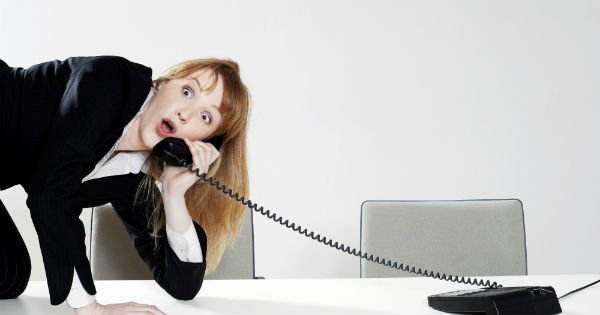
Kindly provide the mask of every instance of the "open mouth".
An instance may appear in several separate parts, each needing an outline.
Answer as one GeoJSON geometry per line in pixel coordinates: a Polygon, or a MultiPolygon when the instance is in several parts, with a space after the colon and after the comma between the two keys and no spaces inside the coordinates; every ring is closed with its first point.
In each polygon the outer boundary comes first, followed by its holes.
{"type": "Polygon", "coordinates": [[[157,128],[157,132],[163,137],[167,137],[170,136],[176,132],[176,127],[172,121],[168,119],[164,119],[158,124],[157,128]]]}
{"type": "Polygon", "coordinates": [[[169,121],[163,120],[162,123],[163,125],[163,129],[167,130],[168,132],[172,132],[173,128],[173,127],[169,121]]]}

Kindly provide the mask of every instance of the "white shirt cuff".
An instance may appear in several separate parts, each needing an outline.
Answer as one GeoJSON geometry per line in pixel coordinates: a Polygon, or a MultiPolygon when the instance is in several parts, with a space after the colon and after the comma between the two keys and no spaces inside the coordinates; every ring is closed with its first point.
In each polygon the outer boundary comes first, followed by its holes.
{"type": "Polygon", "coordinates": [[[166,227],[166,231],[167,237],[169,244],[178,257],[181,261],[192,262],[203,262],[202,250],[199,241],[195,228],[192,221],[190,221],[190,224],[187,230],[182,234],[176,232],[170,228],[167,221],[166,227]]]}
{"type": "Polygon", "coordinates": [[[75,268],[74,269],[74,273],[73,280],[70,292],[66,300],[67,304],[72,308],[78,308],[90,305],[95,299],[95,295],[91,295],[86,292],[81,283],[75,268]]]}

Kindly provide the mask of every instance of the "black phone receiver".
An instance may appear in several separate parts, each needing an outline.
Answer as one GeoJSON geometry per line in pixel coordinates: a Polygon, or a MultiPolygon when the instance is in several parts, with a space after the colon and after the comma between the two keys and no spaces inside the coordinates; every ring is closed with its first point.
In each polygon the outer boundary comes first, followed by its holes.
{"type": "MultiPolygon", "coordinates": [[[[174,137],[166,137],[154,146],[152,152],[155,156],[166,163],[171,166],[184,166],[193,162],[193,158],[188,146],[183,139],[174,137]]],[[[203,141],[210,143],[218,150],[220,149],[223,139],[223,135],[219,135],[203,141]]]]}
{"type": "Polygon", "coordinates": [[[220,150],[221,144],[222,144],[224,135],[216,135],[218,136],[214,136],[208,139],[203,140],[203,142],[211,143],[217,150],[220,150]]]}

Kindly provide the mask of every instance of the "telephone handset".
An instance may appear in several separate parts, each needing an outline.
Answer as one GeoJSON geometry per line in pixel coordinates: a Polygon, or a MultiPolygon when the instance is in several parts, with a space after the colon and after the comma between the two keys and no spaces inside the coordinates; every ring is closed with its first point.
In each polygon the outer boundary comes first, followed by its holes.
{"type": "MultiPolygon", "coordinates": [[[[152,153],[158,158],[171,166],[185,166],[193,162],[192,155],[186,143],[183,139],[174,137],[167,137],[154,146],[152,153]]],[[[223,135],[219,135],[203,141],[210,143],[218,150],[219,150],[223,140],[223,135]]],[[[191,164],[189,168],[191,171],[191,164]]]]}
{"type": "MultiPolygon", "coordinates": [[[[219,186],[219,182],[210,177],[206,180],[206,173],[199,174],[199,169],[193,169],[192,156],[187,145],[183,139],[172,137],[166,137],[154,146],[152,154],[164,161],[167,165],[184,167],[195,173],[203,180],[236,200],[273,220],[317,241],[353,255],[390,267],[407,272],[442,280],[485,287],[481,289],[457,291],[436,295],[428,296],[429,306],[444,312],[472,312],[476,311],[481,313],[503,315],[522,314],[521,310],[525,307],[531,310],[528,314],[550,315],[562,312],[556,295],[552,287],[504,287],[494,282],[480,280],[438,273],[395,262],[377,257],[373,260],[373,255],[368,255],[343,244],[334,243],[318,233],[315,237],[313,232],[307,233],[307,229],[302,230],[301,226],[294,223],[289,223],[268,210],[263,210],[263,206],[257,209],[257,204],[252,204],[250,200],[244,201],[245,197],[238,197],[240,193],[233,193],[231,189],[226,189],[225,185],[219,186]],[[512,307],[503,309],[498,308],[498,300],[512,307]],[[517,295],[511,292],[518,292],[523,294],[517,295]],[[541,292],[544,294],[536,294],[531,292],[541,292]]],[[[224,136],[220,135],[203,141],[212,143],[219,151],[224,136]]]]}

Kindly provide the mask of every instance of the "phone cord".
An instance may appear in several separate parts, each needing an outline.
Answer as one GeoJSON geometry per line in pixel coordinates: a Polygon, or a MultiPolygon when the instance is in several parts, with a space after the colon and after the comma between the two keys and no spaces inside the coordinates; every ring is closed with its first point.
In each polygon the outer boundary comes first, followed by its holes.
{"type": "Polygon", "coordinates": [[[231,188],[226,191],[226,185],[219,186],[218,180],[213,183],[213,177],[206,179],[206,173],[199,174],[199,168],[193,169],[193,163],[187,163],[183,160],[175,157],[179,163],[188,169],[206,182],[227,194],[236,200],[275,221],[289,228],[317,241],[353,255],[393,268],[403,271],[442,280],[466,284],[496,288],[502,288],[503,286],[495,282],[485,281],[481,279],[448,275],[442,273],[419,269],[411,268],[409,265],[395,262],[391,265],[391,261],[377,257],[373,260],[373,255],[369,255],[365,252],[358,251],[354,248],[350,251],[351,247],[336,243],[332,245],[332,240],[322,237],[318,234],[314,236],[314,232],[307,233],[307,229],[302,230],[300,224],[296,227],[295,223],[288,224],[288,220],[282,221],[282,217],[277,218],[276,213],[270,213],[270,210],[263,210],[263,206],[257,209],[257,203],[251,204],[251,200],[244,201],[245,197],[238,198],[239,193],[232,194],[231,188]]]}

